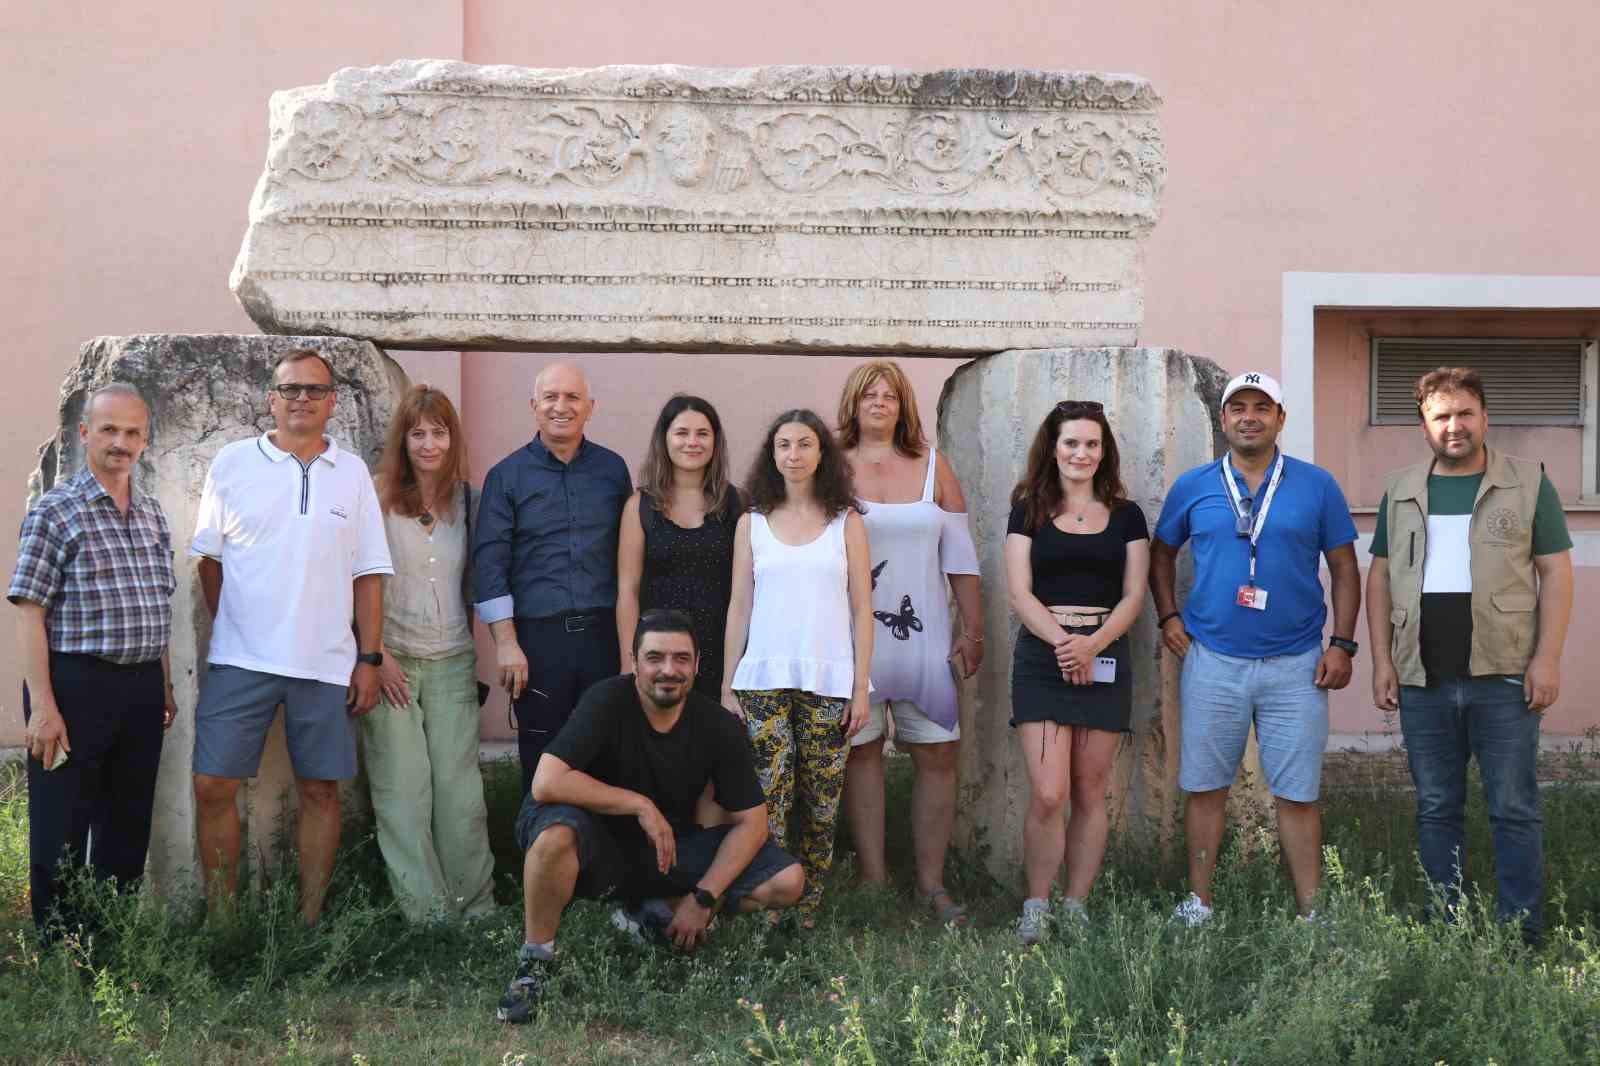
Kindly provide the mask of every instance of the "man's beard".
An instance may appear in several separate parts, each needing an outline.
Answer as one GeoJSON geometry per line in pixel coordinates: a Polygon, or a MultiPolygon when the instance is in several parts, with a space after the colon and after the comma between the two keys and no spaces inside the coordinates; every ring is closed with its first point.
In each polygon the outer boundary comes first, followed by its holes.
{"type": "Polygon", "coordinates": [[[687,683],[687,678],[679,679],[667,679],[659,678],[647,685],[645,694],[649,700],[662,710],[675,706],[683,700],[687,683]],[[678,686],[676,694],[670,697],[664,697],[658,693],[658,685],[662,684],[672,684],[678,686]]]}

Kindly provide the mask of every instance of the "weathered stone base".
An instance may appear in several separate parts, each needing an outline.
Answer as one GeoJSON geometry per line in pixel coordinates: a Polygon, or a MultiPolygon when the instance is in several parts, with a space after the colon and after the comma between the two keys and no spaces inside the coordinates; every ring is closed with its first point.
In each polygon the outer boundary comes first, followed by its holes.
{"type": "MultiPolygon", "coordinates": [[[[961,788],[957,836],[964,846],[985,848],[991,871],[1007,885],[1016,884],[1022,864],[1021,829],[1030,790],[1010,721],[1010,670],[1018,625],[1008,606],[1002,550],[1012,489],[1023,474],[1031,439],[1049,409],[1064,398],[1104,402],[1120,451],[1123,480],[1153,529],[1167,488],[1179,473],[1213,459],[1220,443],[1214,415],[1226,375],[1214,362],[1166,348],[1068,348],[1001,352],[961,367],[947,382],[939,407],[939,445],[960,478],[980,551],[988,648],[980,674],[963,688],[961,788]]],[[[1113,777],[1114,818],[1125,830],[1169,838],[1180,795],[1176,784],[1178,731],[1177,664],[1161,652],[1149,605],[1131,632],[1134,689],[1133,732],[1122,748],[1113,777]]],[[[1180,598],[1192,580],[1187,553],[1180,557],[1180,598]]]]}
{"type": "MultiPolygon", "coordinates": [[[[164,891],[180,894],[199,887],[191,773],[195,711],[211,626],[195,567],[188,555],[201,491],[211,459],[226,444],[273,428],[266,400],[273,362],[288,348],[311,346],[335,366],[339,399],[330,432],[345,447],[374,465],[392,412],[407,382],[398,365],[373,344],[341,338],[278,336],[152,334],[97,338],[83,345],[79,361],[61,386],[59,434],[40,448],[40,464],[30,479],[30,500],[79,468],[83,459],[78,427],[88,395],[103,385],[119,380],[138,386],[151,408],[151,443],[139,465],[138,484],[158,498],[172,528],[177,586],[174,597],[171,666],[180,714],[166,737],[159,779],[149,864],[153,882],[164,891]]],[[[254,870],[263,870],[276,853],[282,817],[296,803],[280,715],[269,737],[259,776],[240,791],[245,828],[244,855],[254,870]]],[[[365,803],[365,789],[347,789],[347,803],[365,803]]]]}

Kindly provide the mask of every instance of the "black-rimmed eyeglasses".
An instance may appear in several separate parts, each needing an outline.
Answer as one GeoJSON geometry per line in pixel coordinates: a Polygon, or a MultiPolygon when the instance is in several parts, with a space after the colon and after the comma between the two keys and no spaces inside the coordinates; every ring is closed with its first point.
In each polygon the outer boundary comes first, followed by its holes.
{"type": "Polygon", "coordinates": [[[272,390],[285,400],[294,400],[306,398],[314,400],[322,400],[334,391],[334,386],[319,384],[282,384],[272,386],[272,390]]]}

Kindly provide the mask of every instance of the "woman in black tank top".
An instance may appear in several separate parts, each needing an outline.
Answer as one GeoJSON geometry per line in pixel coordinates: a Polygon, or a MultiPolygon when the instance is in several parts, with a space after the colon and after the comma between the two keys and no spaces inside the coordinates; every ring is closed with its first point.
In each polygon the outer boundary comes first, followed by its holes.
{"type": "Polygon", "coordinates": [[[1024,944],[1038,940],[1052,921],[1086,921],[1085,900],[1099,872],[1107,841],[1106,791],[1121,734],[1130,729],[1132,681],[1127,632],[1144,606],[1150,543],[1143,511],[1126,496],[1116,442],[1101,403],[1064,400],[1051,409],[1036,433],[1025,475],[1014,491],[1004,552],[1010,601],[1022,624],[1015,645],[1012,672],[1012,725],[1018,729],[1031,792],[1024,823],[1024,870],[1027,894],[1017,932],[1024,944]],[[1048,914],[1048,898],[1065,856],[1065,891],[1059,915],[1048,914]]]}
{"type": "Polygon", "coordinates": [[[633,671],[632,644],[638,617],[644,610],[667,608],[684,611],[693,621],[700,662],[694,689],[714,700],[720,699],[726,618],[731,589],[734,534],[743,505],[737,489],[729,483],[727,457],[720,419],[712,405],[699,397],[677,394],[668,401],[658,417],[639,477],[639,487],[624,509],[619,540],[617,621],[623,673],[633,671]]]}

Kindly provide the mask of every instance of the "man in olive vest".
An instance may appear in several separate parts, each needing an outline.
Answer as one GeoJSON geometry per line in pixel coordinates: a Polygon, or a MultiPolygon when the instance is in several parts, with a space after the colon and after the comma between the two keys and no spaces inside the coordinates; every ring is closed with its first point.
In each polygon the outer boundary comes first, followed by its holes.
{"type": "Polygon", "coordinates": [[[1497,870],[1497,915],[1503,920],[1520,919],[1528,936],[1538,934],[1543,873],[1542,830],[1536,772],[1541,713],[1558,699],[1560,662],[1573,597],[1572,546],[1558,494],[1538,463],[1505,455],[1485,445],[1488,417],[1481,377],[1471,368],[1440,368],[1419,378],[1414,391],[1424,435],[1433,453],[1427,461],[1391,473],[1379,511],[1367,587],[1368,621],[1374,660],[1374,703],[1381,711],[1398,711],[1416,791],[1419,849],[1425,873],[1451,909],[1458,902],[1464,855],[1464,814],[1467,761],[1477,758],[1486,796],[1497,870]]]}

